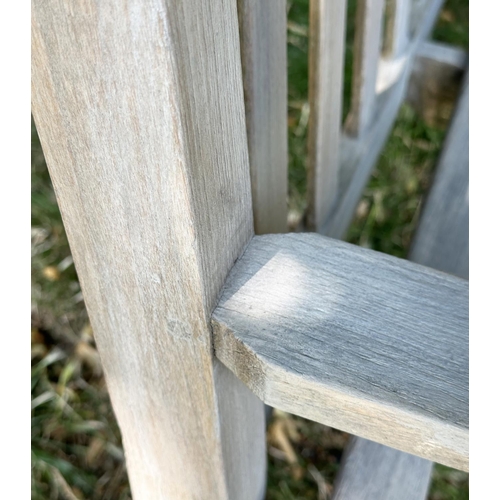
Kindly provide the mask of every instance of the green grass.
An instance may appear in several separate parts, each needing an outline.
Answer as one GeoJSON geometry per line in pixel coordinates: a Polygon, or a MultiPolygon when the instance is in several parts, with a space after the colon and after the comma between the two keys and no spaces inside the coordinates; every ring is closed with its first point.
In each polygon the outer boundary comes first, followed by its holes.
{"type": "Polygon", "coordinates": [[[434,29],[433,35],[433,39],[439,41],[454,45],[468,50],[469,46],[469,4],[468,0],[446,0],[443,9],[434,29]]]}
{"type": "MultiPolygon", "coordinates": [[[[33,364],[31,377],[32,391],[32,414],[31,423],[32,443],[31,447],[32,463],[32,499],[65,498],[125,499],[130,497],[119,433],[106,390],[97,365],[90,366],[85,357],[81,355],[82,346],[76,346],[72,349],[58,344],[43,350],[44,343],[39,338],[31,357],[33,364]],[[96,368],[99,376],[95,376],[96,368]]],[[[88,350],[94,350],[92,344],[83,342],[88,350]]],[[[44,335],[39,330],[35,335],[44,335]]]]}
{"type": "MultiPolygon", "coordinates": [[[[114,418],[65,233],[35,128],[32,128],[32,406],[32,499],[78,498],[127,500],[130,496],[119,430],[114,418]]],[[[419,213],[423,195],[427,191],[445,133],[445,129],[429,125],[405,104],[399,114],[392,133],[359,203],[355,219],[348,232],[350,242],[402,257],[406,255],[419,213]]],[[[338,469],[346,434],[294,416],[277,413],[270,425],[268,439],[269,451],[268,500],[322,499],[329,495],[338,469]]],[[[300,214],[305,208],[306,177],[305,172],[307,125],[307,56],[308,0],[289,0],[288,61],[289,115],[289,207],[300,214]]],[[[468,1],[448,0],[434,32],[434,39],[468,48],[468,1]]],[[[464,500],[468,498],[468,474],[441,466],[435,466],[430,500],[464,500]]],[[[345,60],[344,118],[348,108],[352,62],[353,22],[355,1],[348,2],[348,17],[345,60]]]]}

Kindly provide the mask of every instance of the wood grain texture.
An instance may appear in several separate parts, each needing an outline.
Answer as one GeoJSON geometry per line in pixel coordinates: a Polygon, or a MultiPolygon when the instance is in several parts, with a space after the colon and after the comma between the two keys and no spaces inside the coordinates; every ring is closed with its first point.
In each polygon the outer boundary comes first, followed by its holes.
{"type": "Polygon", "coordinates": [[[362,438],[353,437],[344,451],[342,465],[335,482],[332,500],[425,500],[430,483],[432,468],[432,462],[362,438]]]}
{"type": "Polygon", "coordinates": [[[132,491],[135,499],[261,499],[264,495],[266,467],[263,404],[213,356],[209,318],[228,271],[253,234],[253,223],[236,4],[228,0],[177,2],[173,0],[87,1],[37,0],[32,3],[33,113],[61,211],[102,360],[111,399],[122,433],[132,491]]]}
{"type": "MultiPolygon", "coordinates": [[[[431,191],[430,202],[434,199],[442,207],[440,211],[433,203],[428,205],[423,217],[427,225],[421,224],[413,243],[410,257],[420,259],[419,263],[468,278],[468,258],[464,260],[463,255],[468,256],[468,200],[464,200],[463,186],[466,179],[468,186],[468,135],[464,138],[464,128],[469,126],[464,114],[468,97],[468,85],[466,80],[464,96],[460,102],[443,152],[441,168],[448,169],[447,173],[438,168],[437,182],[431,191]],[[442,210],[446,201],[452,206],[442,210]],[[430,234],[424,233],[425,229],[430,229],[430,234]],[[452,154],[455,158],[449,161],[452,154]],[[451,147],[457,148],[450,152],[451,147]]],[[[342,455],[342,466],[337,477],[332,500],[368,499],[393,500],[405,499],[412,500],[422,500],[426,498],[432,472],[432,462],[358,437],[354,436],[342,455]]],[[[466,62],[465,53],[457,49],[432,42],[426,42],[420,47],[413,71],[409,91],[415,78],[423,77],[425,73],[433,74],[436,78],[427,84],[435,82],[444,89],[454,81],[449,78],[461,70],[466,62]]]]}
{"type": "Polygon", "coordinates": [[[244,254],[232,270],[212,319],[216,356],[263,400],[274,407],[413,454],[461,469],[468,469],[468,283],[463,280],[399,259],[313,234],[255,236],[244,254]]]}
{"type": "Polygon", "coordinates": [[[250,164],[255,232],[259,234],[272,233],[282,233],[287,231],[288,152],[287,139],[287,53],[286,0],[263,1],[257,0],[238,0],[238,9],[246,116],[250,164]]]}
{"type": "MultiPolygon", "coordinates": [[[[468,200],[464,199],[468,184],[468,80],[466,79],[463,92],[444,147],[436,179],[418,230],[412,244],[411,258],[422,264],[466,278],[468,277],[468,200]]],[[[344,453],[332,500],[344,500],[365,498],[378,500],[393,499],[422,500],[426,498],[432,470],[432,462],[399,451],[358,437],[354,437],[344,453]]],[[[438,69],[440,74],[449,74],[451,70],[459,71],[467,59],[462,51],[429,41],[418,52],[424,58],[422,66],[438,69]]]]}
{"type": "Polygon", "coordinates": [[[351,135],[356,136],[363,135],[367,128],[371,125],[376,97],[376,86],[378,67],[382,45],[382,26],[384,7],[384,0],[358,0],[356,6],[356,21],[354,45],[354,54],[351,99],[349,114],[346,120],[345,129],[351,135]]]}
{"type": "Polygon", "coordinates": [[[461,95],[443,146],[431,191],[425,204],[410,251],[410,260],[468,279],[469,273],[469,77],[467,71],[461,95]]]}
{"type": "Polygon", "coordinates": [[[309,55],[309,100],[310,110],[308,132],[307,196],[308,202],[307,225],[310,230],[314,230],[322,224],[335,197],[338,184],[338,173],[340,166],[340,143],[342,120],[342,106],[346,9],[346,0],[335,1],[323,0],[310,0],[309,55]]]}
{"type": "MultiPolygon", "coordinates": [[[[417,32],[409,44],[401,71],[391,85],[377,96],[374,113],[377,118],[363,136],[353,137],[348,134],[343,134],[341,141],[341,165],[339,175],[339,182],[338,195],[331,207],[325,221],[318,229],[319,233],[339,239],[343,238],[348,228],[363,190],[391,131],[399,109],[405,97],[411,72],[413,61],[419,47],[429,34],[440,10],[443,0],[428,0],[427,6],[417,32]]],[[[389,69],[389,74],[394,75],[393,71],[389,69]]],[[[385,84],[390,82],[386,79],[385,84]]]]}

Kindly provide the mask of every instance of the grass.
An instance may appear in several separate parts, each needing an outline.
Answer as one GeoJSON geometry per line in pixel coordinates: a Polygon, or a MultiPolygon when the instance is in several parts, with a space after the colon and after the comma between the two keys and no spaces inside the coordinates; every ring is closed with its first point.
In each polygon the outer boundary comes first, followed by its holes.
{"type": "MultiPolygon", "coordinates": [[[[60,215],[36,132],[32,124],[32,329],[31,334],[32,378],[32,499],[131,499],[119,430],[112,411],[100,363],[60,215]]],[[[422,198],[427,189],[445,133],[444,129],[427,123],[405,104],[401,109],[392,133],[359,203],[355,219],[348,232],[348,241],[401,257],[405,257],[417,221],[422,198]]],[[[347,434],[298,417],[276,412],[268,430],[268,500],[326,499],[330,495],[347,434]]],[[[308,0],[288,1],[289,155],[289,209],[299,213],[305,208],[306,175],[305,170],[307,126],[307,50],[308,0]]],[[[468,48],[468,2],[463,0],[447,0],[434,32],[433,38],[468,48]]],[[[468,474],[437,465],[434,469],[430,500],[464,500],[468,498],[468,474]]],[[[345,61],[344,116],[348,109],[352,55],[354,1],[349,0],[348,7],[347,44],[345,61]]]]}

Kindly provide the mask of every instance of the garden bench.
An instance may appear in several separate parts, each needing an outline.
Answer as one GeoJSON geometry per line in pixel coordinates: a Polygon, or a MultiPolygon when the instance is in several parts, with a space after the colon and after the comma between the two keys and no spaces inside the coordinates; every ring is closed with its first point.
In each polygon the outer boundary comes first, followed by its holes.
{"type": "MultiPolygon", "coordinates": [[[[308,201],[305,223],[308,233],[284,234],[287,230],[286,1],[230,0],[112,0],[108,2],[49,0],[32,3],[33,114],[59,204],[102,361],[113,407],[121,430],[133,498],[262,499],[266,490],[265,403],[362,437],[350,446],[336,498],[358,486],[370,499],[404,477],[425,484],[432,460],[468,471],[468,280],[421,265],[441,266],[431,258],[442,245],[436,225],[439,202],[455,174],[449,174],[453,144],[465,124],[459,105],[436,179],[437,195],[430,194],[409,262],[341,242],[362,191],[410,87],[419,94],[415,69],[442,0],[388,0],[387,47],[381,56],[383,0],[358,0],[352,101],[346,124],[341,124],[345,1],[311,0],[308,201]],[[381,485],[359,470],[381,466],[397,475],[381,485]]],[[[463,206],[452,211],[465,218],[463,206]]]]}

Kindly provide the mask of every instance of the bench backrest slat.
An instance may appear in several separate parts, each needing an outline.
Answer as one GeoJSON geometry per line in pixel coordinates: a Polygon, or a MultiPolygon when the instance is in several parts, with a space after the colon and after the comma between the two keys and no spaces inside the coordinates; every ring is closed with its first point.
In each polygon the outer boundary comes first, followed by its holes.
{"type": "Polygon", "coordinates": [[[287,144],[287,50],[286,39],[287,33],[286,0],[263,1],[257,0],[238,0],[238,8],[245,105],[250,164],[255,232],[258,234],[287,232],[288,149],[287,144]]]}
{"type": "Polygon", "coordinates": [[[308,138],[307,195],[308,206],[307,225],[309,229],[315,230],[323,224],[333,203],[338,186],[338,178],[340,166],[340,150],[344,64],[345,27],[346,21],[346,0],[333,1],[327,0],[310,0],[309,54],[309,102],[310,108],[308,138]]]}

